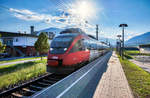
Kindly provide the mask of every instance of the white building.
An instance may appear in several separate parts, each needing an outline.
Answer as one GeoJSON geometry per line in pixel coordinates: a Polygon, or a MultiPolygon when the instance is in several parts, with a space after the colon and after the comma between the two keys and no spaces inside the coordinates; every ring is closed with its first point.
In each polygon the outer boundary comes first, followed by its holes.
{"type": "Polygon", "coordinates": [[[29,34],[16,33],[12,32],[6,32],[0,31],[1,36],[1,40],[4,45],[5,43],[7,47],[6,50],[7,53],[12,56],[32,56],[37,54],[34,48],[34,44],[38,38],[38,36],[29,34]]]}
{"type": "Polygon", "coordinates": [[[51,39],[53,39],[53,37],[59,34],[59,32],[63,29],[55,28],[50,28],[42,30],[41,30],[37,32],[34,31],[34,26],[31,26],[30,29],[31,30],[31,34],[22,33],[10,32],[0,31],[1,38],[0,39],[4,45],[5,43],[7,47],[6,48],[6,52],[11,56],[32,56],[37,55],[37,52],[35,51],[34,44],[38,38],[38,37],[41,32],[44,32],[48,35],[49,39],[49,43],[51,43],[51,39]]]}
{"type": "Polygon", "coordinates": [[[141,53],[143,53],[150,54],[150,44],[142,44],[144,45],[139,45],[140,54],[141,53]]]}
{"type": "MultiPolygon", "coordinates": [[[[7,47],[6,48],[6,52],[11,56],[33,56],[37,55],[37,52],[35,51],[34,44],[38,38],[38,36],[31,34],[16,33],[12,32],[6,32],[0,31],[1,39],[1,40],[4,45],[5,43],[7,47]]],[[[52,40],[49,40],[49,44],[51,41],[52,40]]]]}

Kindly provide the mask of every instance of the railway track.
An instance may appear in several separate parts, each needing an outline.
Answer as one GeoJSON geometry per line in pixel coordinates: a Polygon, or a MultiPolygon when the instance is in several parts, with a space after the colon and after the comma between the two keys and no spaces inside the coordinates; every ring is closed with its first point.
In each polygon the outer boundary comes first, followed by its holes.
{"type": "Polygon", "coordinates": [[[61,75],[51,74],[49,73],[36,79],[27,83],[25,83],[19,86],[17,86],[14,88],[4,91],[0,93],[0,98],[18,98],[27,97],[31,96],[36,93],[47,87],[52,85],[53,84],[66,77],[68,75],[61,75]]]}

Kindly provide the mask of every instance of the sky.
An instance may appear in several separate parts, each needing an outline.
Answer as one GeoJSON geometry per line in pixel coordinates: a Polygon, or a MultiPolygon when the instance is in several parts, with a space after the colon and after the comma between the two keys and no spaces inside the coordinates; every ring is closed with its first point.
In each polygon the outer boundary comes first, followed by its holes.
{"type": "Polygon", "coordinates": [[[125,30],[125,40],[127,40],[137,35],[145,33],[150,31],[150,0],[0,0],[0,31],[21,32],[25,32],[30,33],[30,26],[32,25],[34,26],[36,31],[52,27],[62,28],[73,27],[77,27],[81,28],[87,32],[89,34],[95,35],[95,31],[96,25],[97,23],[99,26],[99,37],[104,37],[109,38],[116,39],[118,34],[121,34],[121,28],[119,28],[119,24],[125,23],[129,25],[128,26],[125,30]]]}

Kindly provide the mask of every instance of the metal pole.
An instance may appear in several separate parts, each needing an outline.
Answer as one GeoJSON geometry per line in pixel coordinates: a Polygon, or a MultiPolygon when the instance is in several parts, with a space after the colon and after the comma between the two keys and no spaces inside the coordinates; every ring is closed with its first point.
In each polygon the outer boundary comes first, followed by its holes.
{"type": "Polygon", "coordinates": [[[122,46],[121,50],[122,54],[121,52],[122,56],[122,59],[124,59],[123,55],[124,57],[124,27],[128,27],[128,25],[126,24],[120,24],[119,27],[122,27],[122,46]]]}
{"type": "Polygon", "coordinates": [[[98,41],[98,25],[96,25],[96,38],[98,41]]]}
{"type": "Polygon", "coordinates": [[[122,32],[122,59],[124,59],[124,27],[123,25],[122,32]]]}

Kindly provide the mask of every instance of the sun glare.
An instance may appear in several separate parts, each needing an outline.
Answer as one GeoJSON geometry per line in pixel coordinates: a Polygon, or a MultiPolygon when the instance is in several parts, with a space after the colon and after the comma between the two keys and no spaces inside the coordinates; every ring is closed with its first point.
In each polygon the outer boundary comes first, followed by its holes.
{"type": "Polygon", "coordinates": [[[73,14],[74,14],[80,18],[84,19],[88,19],[92,17],[93,14],[94,16],[94,9],[92,5],[93,4],[87,1],[79,1],[81,2],[78,1],[77,3],[73,5],[74,6],[70,9],[72,13],[73,14]]]}

